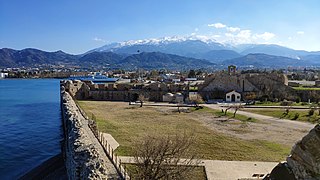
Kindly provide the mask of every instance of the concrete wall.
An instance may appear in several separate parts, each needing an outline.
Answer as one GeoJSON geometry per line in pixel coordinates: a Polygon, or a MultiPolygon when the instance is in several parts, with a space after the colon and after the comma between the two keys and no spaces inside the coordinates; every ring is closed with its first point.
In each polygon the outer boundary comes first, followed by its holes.
{"type": "Polygon", "coordinates": [[[63,85],[61,88],[61,107],[62,113],[65,138],[64,143],[63,150],[68,177],[70,179],[120,179],[118,173],[116,169],[105,153],[102,147],[97,139],[92,132],[88,125],[88,120],[85,119],[77,107],[75,103],[69,93],[64,91],[65,87],[63,85]]]}

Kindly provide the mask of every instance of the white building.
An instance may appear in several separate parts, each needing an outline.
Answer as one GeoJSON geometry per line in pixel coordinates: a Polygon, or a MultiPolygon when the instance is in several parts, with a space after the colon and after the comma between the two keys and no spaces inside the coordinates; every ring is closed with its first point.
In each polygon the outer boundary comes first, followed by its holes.
{"type": "Polygon", "coordinates": [[[0,78],[6,78],[8,75],[8,73],[0,73],[0,78]]]}
{"type": "Polygon", "coordinates": [[[226,102],[240,102],[241,100],[241,94],[237,92],[234,90],[233,91],[226,93],[226,102]]]}
{"type": "Polygon", "coordinates": [[[173,93],[168,93],[164,95],[163,94],[162,100],[163,98],[163,102],[167,102],[178,103],[183,103],[184,101],[184,97],[181,93],[171,94],[173,93]]]}
{"type": "Polygon", "coordinates": [[[166,93],[168,94],[163,95],[163,102],[172,102],[174,97],[175,96],[171,93],[166,93]]]}

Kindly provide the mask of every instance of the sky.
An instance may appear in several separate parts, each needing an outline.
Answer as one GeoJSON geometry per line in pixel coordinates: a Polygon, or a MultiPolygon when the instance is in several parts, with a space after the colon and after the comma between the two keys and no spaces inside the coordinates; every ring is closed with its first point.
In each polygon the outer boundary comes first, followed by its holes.
{"type": "Polygon", "coordinates": [[[0,48],[11,48],[15,49],[36,48],[47,51],[54,51],[61,50],[73,54],[79,54],[112,42],[118,42],[132,40],[178,36],[184,37],[189,36],[197,36],[203,38],[212,38],[220,42],[234,44],[252,43],[277,44],[295,49],[313,51],[320,51],[320,0],[193,0],[72,0],[0,0],[0,48]]]}

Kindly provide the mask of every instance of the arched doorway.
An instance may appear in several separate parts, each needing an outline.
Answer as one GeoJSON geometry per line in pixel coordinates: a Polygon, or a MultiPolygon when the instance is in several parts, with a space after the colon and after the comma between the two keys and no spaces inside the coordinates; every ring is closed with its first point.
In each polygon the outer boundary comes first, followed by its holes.
{"type": "Polygon", "coordinates": [[[235,102],[235,94],[232,94],[231,97],[231,101],[234,102],[235,102]]]}

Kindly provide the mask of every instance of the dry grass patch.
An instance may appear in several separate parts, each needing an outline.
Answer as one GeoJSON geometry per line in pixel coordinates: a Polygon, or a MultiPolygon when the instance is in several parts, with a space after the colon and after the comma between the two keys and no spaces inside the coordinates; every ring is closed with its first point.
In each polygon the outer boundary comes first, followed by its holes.
{"type": "Polygon", "coordinates": [[[129,106],[128,103],[118,102],[94,101],[79,101],[81,106],[89,116],[93,113],[97,118],[98,127],[101,131],[109,133],[120,143],[120,147],[116,150],[119,155],[132,155],[132,145],[137,141],[147,135],[160,136],[174,135],[178,133],[183,133],[192,134],[196,137],[192,149],[201,157],[207,159],[232,160],[267,161],[282,161],[288,154],[291,148],[289,147],[266,141],[255,140],[253,141],[243,140],[216,132],[201,124],[201,122],[194,120],[201,113],[209,113],[206,109],[198,111],[190,111],[190,113],[180,113],[176,112],[176,108],[156,107],[145,106],[141,108],[137,106],[129,106]]]}

